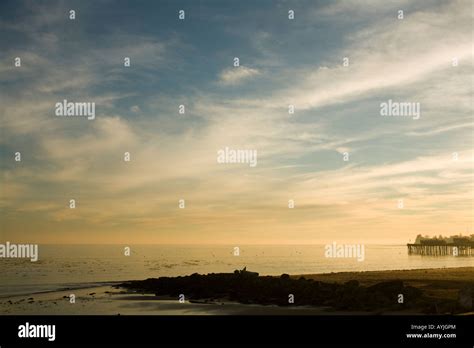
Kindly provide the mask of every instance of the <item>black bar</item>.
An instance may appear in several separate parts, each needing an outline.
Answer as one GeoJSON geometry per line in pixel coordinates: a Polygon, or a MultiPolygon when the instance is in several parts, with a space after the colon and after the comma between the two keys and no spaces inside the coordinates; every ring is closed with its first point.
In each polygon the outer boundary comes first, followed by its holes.
{"type": "Polygon", "coordinates": [[[233,344],[240,346],[249,344],[293,346],[297,345],[354,346],[360,345],[419,346],[474,347],[474,316],[345,316],[335,315],[333,316],[0,316],[0,348],[31,345],[36,346],[104,346],[108,345],[133,347],[150,345],[157,346],[164,346],[180,344],[189,346],[206,345],[216,345],[227,346],[233,344]],[[56,336],[54,342],[50,342],[45,338],[18,338],[18,327],[26,323],[39,325],[54,324],[56,336]],[[428,332],[456,334],[456,338],[444,338],[440,339],[430,338],[407,338],[407,334],[428,332]],[[412,329],[412,325],[433,325],[433,330],[426,329],[422,332],[412,329]],[[448,330],[437,329],[437,325],[451,325],[448,330]]]}

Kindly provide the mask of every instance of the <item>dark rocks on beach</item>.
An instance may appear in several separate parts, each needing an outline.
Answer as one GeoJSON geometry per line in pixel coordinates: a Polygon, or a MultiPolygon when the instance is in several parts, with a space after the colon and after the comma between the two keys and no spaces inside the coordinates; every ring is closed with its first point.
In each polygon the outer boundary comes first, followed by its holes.
{"type": "Polygon", "coordinates": [[[361,286],[357,280],[352,280],[342,284],[316,281],[302,277],[298,279],[291,277],[287,274],[283,274],[279,277],[267,276],[261,276],[257,273],[244,270],[231,273],[224,273],[201,275],[196,273],[189,276],[151,278],[141,281],[132,281],[121,284],[120,286],[142,293],[152,293],[158,296],[170,296],[177,297],[183,293],[189,300],[225,299],[246,304],[253,304],[289,306],[300,305],[323,306],[329,306],[336,309],[353,310],[367,310],[367,311],[384,309],[401,310],[398,300],[399,293],[405,297],[403,308],[418,307],[424,304],[422,290],[406,285],[400,280],[381,282],[368,287],[361,286]],[[294,296],[294,303],[290,303],[289,298],[290,293],[294,296]]]}
{"type": "Polygon", "coordinates": [[[460,289],[458,295],[458,301],[460,306],[465,309],[469,310],[474,309],[473,303],[474,293],[474,287],[470,286],[467,286],[460,289]]]}
{"type": "Polygon", "coordinates": [[[374,300],[381,305],[385,306],[389,306],[394,303],[398,303],[397,299],[399,294],[403,295],[404,285],[401,280],[392,280],[394,281],[389,281],[378,283],[368,287],[366,290],[370,297],[374,300]]]}
{"type": "Polygon", "coordinates": [[[350,289],[354,289],[358,287],[359,287],[359,282],[356,280],[351,280],[345,283],[344,284],[345,287],[350,289]]]}
{"type": "Polygon", "coordinates": [[[407,300],[420,298],[423,294],[422,290],[419,289],[412,286],[405,286],[403,290],[403,294],[405,298],[407,298],[409,299],[407,300]]]}
{"type": "Polygon", "coordinates": [[[399,293],[403,288],[403,281],[399,280],[392,280],[394,281],[389,281],[378,283],[367,288],[368,292],[378,292],[391,295],[397,293],[399,293]]]}

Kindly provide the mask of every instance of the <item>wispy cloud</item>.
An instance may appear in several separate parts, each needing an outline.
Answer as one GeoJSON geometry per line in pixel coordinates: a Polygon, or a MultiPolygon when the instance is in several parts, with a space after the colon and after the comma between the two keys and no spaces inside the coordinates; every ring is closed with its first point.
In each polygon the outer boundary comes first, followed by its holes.
{"type": "MultiPolygon", "coordinates": [[[[6,89],[0,105],[3,189],[0,193],[0,207],[5,217],[2,231],[7,237],[15,234],[19,221],[30,221],[23,230],[24,236],[43,236],[44,240],[71,241],[64,231],[76,232],[92,241],[129,240],[152,242],[269,242],[318,242],[326,237],[405,240],[422,230],[451,234],[453,226],[472,226],[472,111],[470,83],[471,26],[467,1],[409,4],[405,1],[390,2],[387,6],[367,0],[366,7],[352,1],[331,3],[298,10],[291,24],[280,12],[262,8],[257,11],[243,11],[230,17],[234,20],[242,15],[254,24],[239,34],[224,20],[213,20],[207,34],[215,33],[217,42],[209,51],[208,36],[201,38],[192,27],[159,24],[141,8],[143,26],[103,18],[111,30],[95,32],[84,11],[74,25],[74,46],[64,38],[72,34],[63,7],[50,12],[45,4],[14,23],[2,21],[0,25],[14,37],[27,37],[28,46],[6,41],[0,69],[6,89]],[[70,98],[96,102],[97,118],[93,121],[54,117],[54,102],[70,98]],[[419,120],[389,119],[379,116],[379,102],[389,99],[420,102],[423,114],[419,120]],[[258,166],[219,165],[216,160],[216,151],[226,146],[258,150],[258,166]],[[246,56],[246,66],[221,68],[235,50],[246,56]],[[67,210],[67,201],[73,197],[79,201],[76,211],[67,210]],[[15,151],[22,151],[22,163],[11,162],[15,151]],[[326,38],[316,44],[308,41],[315,33],[326,38]],[[13,67],[12,58],[22,56],[22,68],[13,67]],[[187,202],[185,210],[177,210],[177,200],[183,198],[187,202]],[[395,203],[401,198],[406,201],[405,210],[398,210],[395,203]],[[405,19],[397,20],[396,9],[405,9],[405,19]],[[296,200],[296,209],[287,209],[288,199],[296,200]],[[131,57],[131,67],[123,67],[123,57],[131,57]],[[123,161],[124,151],[131,153],[131,162],[123,161]],[[177,113],[180,103],[187,108],[184,114],[177,113]],[[259,19],[263,13],[269,21],[260,25],[259,19]],[[342,66],[342,58],[348,56],[349,67],[342,66]],[[459,66],[452,67],[453,56],[458,58],[459,66]],[[288,105],[293,104],[296,112],[290,115],[288,105]],[[349,161],[343,161],[343,152],[349,152],[349,161]],[[328,16],[331,22],[318,18],[328,16]]],[[[208,15],[217,18],[221,9],[208,15]]]]}
{"type": "Polygon", "coordinates": [[[219,76],[219,83],[223,85],[235,85],[239,84],[256,76],[260,74],[260,70],[243,66],[238,66],[240,67],[228,68],[222,71],[219,76]]]}

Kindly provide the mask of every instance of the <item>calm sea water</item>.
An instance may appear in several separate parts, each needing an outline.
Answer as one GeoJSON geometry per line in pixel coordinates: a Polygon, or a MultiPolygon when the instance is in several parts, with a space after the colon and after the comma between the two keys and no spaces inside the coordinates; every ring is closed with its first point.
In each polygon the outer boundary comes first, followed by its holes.
{"type": "Polygon", "coordinates": [[[33,262],[22,259],[0,259],[0,295],[27,293],[51,290],[66,287],[75,287],[111,281],[142,279],[153,277],[187,275],[194,273],[229,272],[245,267],[249,270],[265,275],[326,273],[333,272],[433,268],[474,266],[474,258],[445,256],[446,257],[408,256],[405,245],[365,245],[365,260],[360,263],[357,259],[329,258],[324,257],[324,245],[256,246],[240,246],[240,256],[234,256],[233,246],[181,246],[141,245],[131,246],[131,256],[124,256],[124,247],[119,245],[41,245],[39,251],[39,261],[33,262]]]}

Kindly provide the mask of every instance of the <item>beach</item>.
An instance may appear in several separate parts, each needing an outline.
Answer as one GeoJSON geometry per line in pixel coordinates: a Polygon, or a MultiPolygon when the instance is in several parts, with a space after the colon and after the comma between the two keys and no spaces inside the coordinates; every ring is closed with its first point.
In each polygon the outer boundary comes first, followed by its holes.
{"type": "MultiPolygon", "coordinates": [[[[385,311],[381,310],[371,311],[338,310],[327,306],[287,306],[252,304],[244,304],[226,299],[185,299],[181,304],[177,297],[159,296],[150,293],[133,291],[119,286],[120,281],[89,285],[83,284],[74,288],[55,290],[35,293],[0,297],[0,314],[5,315],[329,315],[352,314],[421,314],[414,308],[407,308],[395,311],[385,311]],[[75,303],[71,303],[70,298],[71,293],[75,295],[75,303]]],[[[358,272],[347,272],[320,274],[291,275],[291,279],[298,279],[302,277],[320,282],[341,284],[356,280],[363,286],[371,286],[379,283],[400,280],[407,286],[413,287],[422,291],[423,295],[436,301],[458,301],[460,289],[474,288],[474,267],[463,267],[461,268],[448,268],[358,272]]],[[[466,309],[462,314],[473,314],[472,309],[466,309]]]]}

